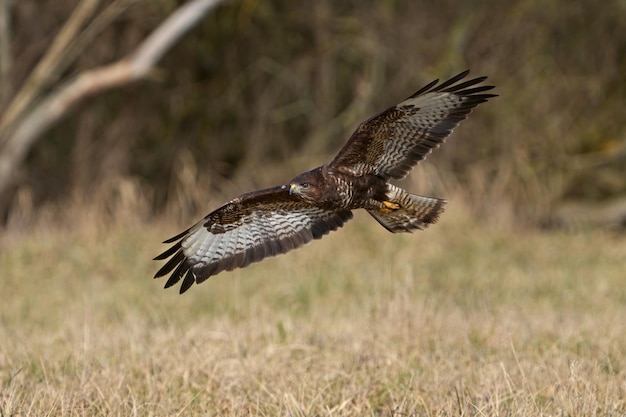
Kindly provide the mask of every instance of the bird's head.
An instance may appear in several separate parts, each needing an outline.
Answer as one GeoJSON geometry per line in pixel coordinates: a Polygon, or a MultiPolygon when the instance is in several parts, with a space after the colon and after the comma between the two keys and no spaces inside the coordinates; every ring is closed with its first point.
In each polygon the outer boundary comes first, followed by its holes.
{"type": "Polygon", "coordinates": [[[318,201],[321,195],[323,179],[321,168],[316,168],[316,169],[300,174],[290,181],[288,186],[289,194],[297,196],[307,201],[313,202],[318,201]]]}

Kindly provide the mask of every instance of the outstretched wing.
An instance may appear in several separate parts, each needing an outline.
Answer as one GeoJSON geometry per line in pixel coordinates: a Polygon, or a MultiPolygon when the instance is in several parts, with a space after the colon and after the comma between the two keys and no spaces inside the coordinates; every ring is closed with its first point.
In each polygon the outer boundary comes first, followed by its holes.
{"type": "Polygon", "coordinates": [[[353,216],[350,210],[326,210],[314,207],[290,195],[287,186],[279,186],[242,195],[207,215],[204,219],[180,234],[163,243],[177,243],[154,259],[159,260],[170,258],[164,266],[154,275],[156,279],[172,272],[164,288],[172,286],[184,277],[180,290],[181,295],[195,282],[199,283],[222,271],[245,267],[251,263],[295,249],[340,227],[353,216]]]}
{"type": "Polygon", "coordinates": [[[474,107],[496,95],[482,93],[495,87],[492,86],[476,86],[488,77],[480,77],[458,83],[469,74],[468,70],[437,86],[438,80],[433,81],[399,104],[384,111],[362,123],[352,135],[346,144],[330,164],[341,171],[355,175],[373,174],[388,179],[403,179],[414,165],[426,157],[433,149],[437,148],[460,122],[465,119],[474,107]]]}

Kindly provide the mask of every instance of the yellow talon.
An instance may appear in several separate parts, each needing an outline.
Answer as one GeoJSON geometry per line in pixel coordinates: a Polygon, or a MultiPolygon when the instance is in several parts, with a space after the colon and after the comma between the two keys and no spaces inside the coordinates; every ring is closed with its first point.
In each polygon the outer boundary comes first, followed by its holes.
{"type": "Polygon", "coordinates": [[[382,208],[381,209],[382,212],[386,214],[391,212],[400,208],[400,206],[399,204],[388,201],[383,201],[382,203],[384,207],[382,208]]]}

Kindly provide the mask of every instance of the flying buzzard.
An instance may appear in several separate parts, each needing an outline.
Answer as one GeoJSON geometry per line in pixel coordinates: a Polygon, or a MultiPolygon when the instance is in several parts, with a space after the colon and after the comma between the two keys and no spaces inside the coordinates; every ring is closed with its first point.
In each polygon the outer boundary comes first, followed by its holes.
{"type": "Polygon", "coordinates": [[[327,164],[296,176],[288,184],[243,194],[217,209],[187,230],[165,241],[174,245],[154,259],[159,260],[170,259],[155,275],[155,279],[171,273],[165,288],[172,286],[182,278],[181,294],[190,288],[194,282],[199,283],[220,272],[241,268],[270,256],[286,253],[343,226],[352,216],[352,210],[363,208],[390,232],[411,232],[435,223],[444,209],[447,200],[414,195],[390,183],[391,179],[403,179],[416,164],[441,144],[457,125],[479,104],[496,95],[483,93],[494,86],[477,86],[487,78],[481,77],[461,82],[470,72],[466,71],[439,85],[433,81],[399,104],[372,117],[360,125],[334,159],[327,164]]]}

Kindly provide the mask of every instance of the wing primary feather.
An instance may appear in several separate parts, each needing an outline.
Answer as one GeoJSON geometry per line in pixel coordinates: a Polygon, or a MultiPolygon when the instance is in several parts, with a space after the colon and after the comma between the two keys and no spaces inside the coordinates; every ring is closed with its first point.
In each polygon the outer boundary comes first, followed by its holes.
{"type": "Polygon", "coordinates": [[[176,269],[171,275],[165,285],[164,288],[168,288],[172,286],[178,282],[189,267],[189,265],[184,261],[180,263],[176,269]]]}
{"type": "Polygon", "coordinates": [[[454,84],[468,75],[470,71],[469,72],[469,69],[462,72],[451,78],[435,88],[433,91],[441,91],[446,88],[454,84]]]}
{"type": "Polygon", "coordinates": [[[467,95],[468,99],[466,102],[474,105],[474,107],[479,104],[487,101],[489,98],[498,97],[498,95],[496,94],[481,94],[479,95],[474,95],[468,96],[467,95]]]}
{"type": "Polygon", "coordinates": [[[174,269],[177,265],[185,260],[185,256],[181,248],[172,258],[168,260],[166,264],[158,270],[154,277],[154,278],[158,278],[166,275],[174,269]]]}
{"type": "Polygon", "coordinates": [[[409,97],[406,99],[414,98],[428,91],[439,82],[439,79],[436,79],[431,82],[414,93],[409,97]]]}
{"type": "Polygon", "coordinates": [[[175,245],[174,245],[165,251],[154,258],[152,259],[155,260],[163,260],[168,258],[181,248],[181,242],[179,242],[175,245]]]}
{"type": "Polygon", "coordinates": [[[186,274],[182,284],[181,285],[179,293],[182,294],[188,290],[193,284],[195,281],[195,279],[192,271],[189,269],[186,274]]]}
{"type": "Polygon", "coordinates": [[[470,89],[468,89],[458,92],[460,93],[467,96],[475,94],[481,92],[490,90],[496,87],[491,85],[487,85],[485,86],[481,86],[470,89]]]}
{"type": "Polygon", "coordinates": [[[484,81],[488,77],[484,76],[481,77],[477,77],[456,85],[450,85],[446,87],[438,86],[435,91],[461,94],[465,94],[464,93],[463,89],[480,83],[484,81]]]}
{"type": "Polygon", "coordinates": [[[165,243],[171,243],[183,238],[191,229],[192,228],[190,228],[162,242],[165,243]]]}

